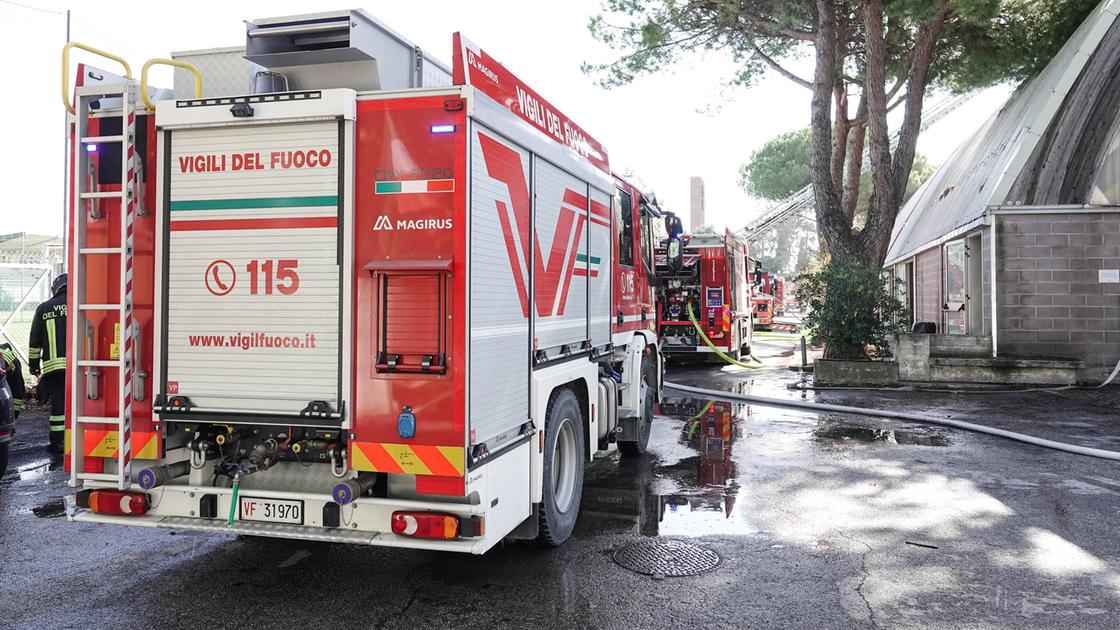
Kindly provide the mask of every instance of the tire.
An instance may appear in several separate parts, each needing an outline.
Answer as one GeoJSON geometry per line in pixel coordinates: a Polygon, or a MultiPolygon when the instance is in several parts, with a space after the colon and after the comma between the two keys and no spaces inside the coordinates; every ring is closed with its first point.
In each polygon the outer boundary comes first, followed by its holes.
{"type": "Polygon", "coordinates": [[[3,478],[6,471],[9,459],[9,453],[10,443],[6,442],[0,445],[0,478],[3,478]]]}
{"type": "Polygon", "coordinates": [[[655,375],[652,374],[653,366],[647,359],[643,359],[641,384],[643,401],[643,413],[639,419],[638,434],[638,439],[631,441],[618,441],[618,447],[623,456],[633,456],[643,454],[647,451],[653,417],[653,409],[655,401],[654,392],[655,375]]]}
{"type": "Polygon", "coordinates": [[[544,485],[541,505],[540,503],[537,543],[547,546],[557,547],[569,538],[575,526],[582,496],[587,441],[584,435],[586,423],[578,397],[571,389],[562,389],[553,394],[546,411],[545,432],[545,452],[543,474],[544,485]]]}

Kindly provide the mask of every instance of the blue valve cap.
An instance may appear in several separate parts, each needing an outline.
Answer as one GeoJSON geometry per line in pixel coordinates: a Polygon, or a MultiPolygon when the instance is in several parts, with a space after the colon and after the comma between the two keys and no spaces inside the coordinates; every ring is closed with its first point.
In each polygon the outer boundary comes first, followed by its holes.
{"type": "Polygon", "coordinates": [[[141,471],[138,476],[138,483],[140,487],[146,490],[150,490],[157,486],[158,482],[158,475],[154,469],[149,468],[141,471]]]}
{"type": "Polygon", "coordinates": [[[341,505],[345,505],[354,501],[356,497],[360,495],[361,489],[357,481],[353,480],[349,480],[336,485],[332,492],[332,497],[337,504],[341,505]]]}

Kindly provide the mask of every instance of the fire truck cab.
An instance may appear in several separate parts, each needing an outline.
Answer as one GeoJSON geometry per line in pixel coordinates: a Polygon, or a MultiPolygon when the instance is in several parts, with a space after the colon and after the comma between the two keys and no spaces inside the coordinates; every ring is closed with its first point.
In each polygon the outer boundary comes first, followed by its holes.
{"type": "Polygon", "coordinates": [[[606,148],[488,54],[456,33],[452,69],[443,65],[362,10],[247,21],[245,48],[193,51],[146,63],[139,83],[124,60],[78,44],[66,46],[91,51],[123,64],[118,76],[80,64],[71,109],[70,356],[67,465],[78,492],[74,521],[482,553],[509,536],[558,545],[571,534],[579,509],[585,462],[615,447],[625,454],[644,452],[661,386],[662,362],[656,338],[652,223],[660,213],[645,194],[610,171],[606,148]],[[174,91],[148,88],[146,70],[157,62],[178,66],[174,91]]]}

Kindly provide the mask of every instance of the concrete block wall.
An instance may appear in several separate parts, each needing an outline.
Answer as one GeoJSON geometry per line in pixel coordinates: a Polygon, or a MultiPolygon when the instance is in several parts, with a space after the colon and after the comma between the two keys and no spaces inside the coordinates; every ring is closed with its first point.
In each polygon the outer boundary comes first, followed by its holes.
{"type": "Polygon", "coordinates": [[[1080,358],[1086,365],[1078,376],[1083,383],[1103,380],[1120,358],[1120,284],[1103,284],[1098,281],[1098,271],[1104,269],[1120,269],[1120,213],[999,215],[998,219],[997,284],[999,353],[1008,355],[1080,358]]]}
{"type": "Polygon", "coordinates": [[[934,247],[915,256],[915,285],[914,289],[915,311],[915,322],[936,322],[940,333],[942,325],[941,319],[943,302],[942,295],[942,286],[943,282],[942,271],[941,247],[934,247]]]}

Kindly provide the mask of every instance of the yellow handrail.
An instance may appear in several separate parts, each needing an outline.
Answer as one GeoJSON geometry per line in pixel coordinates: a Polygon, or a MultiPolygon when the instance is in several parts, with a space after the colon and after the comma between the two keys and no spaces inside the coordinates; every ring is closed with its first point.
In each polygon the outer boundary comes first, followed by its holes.
{"type": "Polygon", "coordinates": [[[181,61],[163,58],[154,58],[146,61],[142,68],[140,88],[141,97],[148,111],[155,111],[155,104],[149,99],[147,88],[147,74],[150,67],[154,65],[166,65],[185,69],[191,72],[195,80],[195,98],[202,98],[202,76],[199,70],[193,65],[189,63],[181,61]]]}
{"type": "Polygon", "coordinates": [[[123,66],[125,72],[123,77],[127,79],[132,79],[131,68],[127,61],[121,57],[78,42],[69,42],[63,46],[62,55],[62,76],[61,91],[62,99],[66,108],[72,115],[76,112],[70,101],[69,86],[69,53],[72,48],[77,48],[106,58],[117,62],[123,66]]]}

